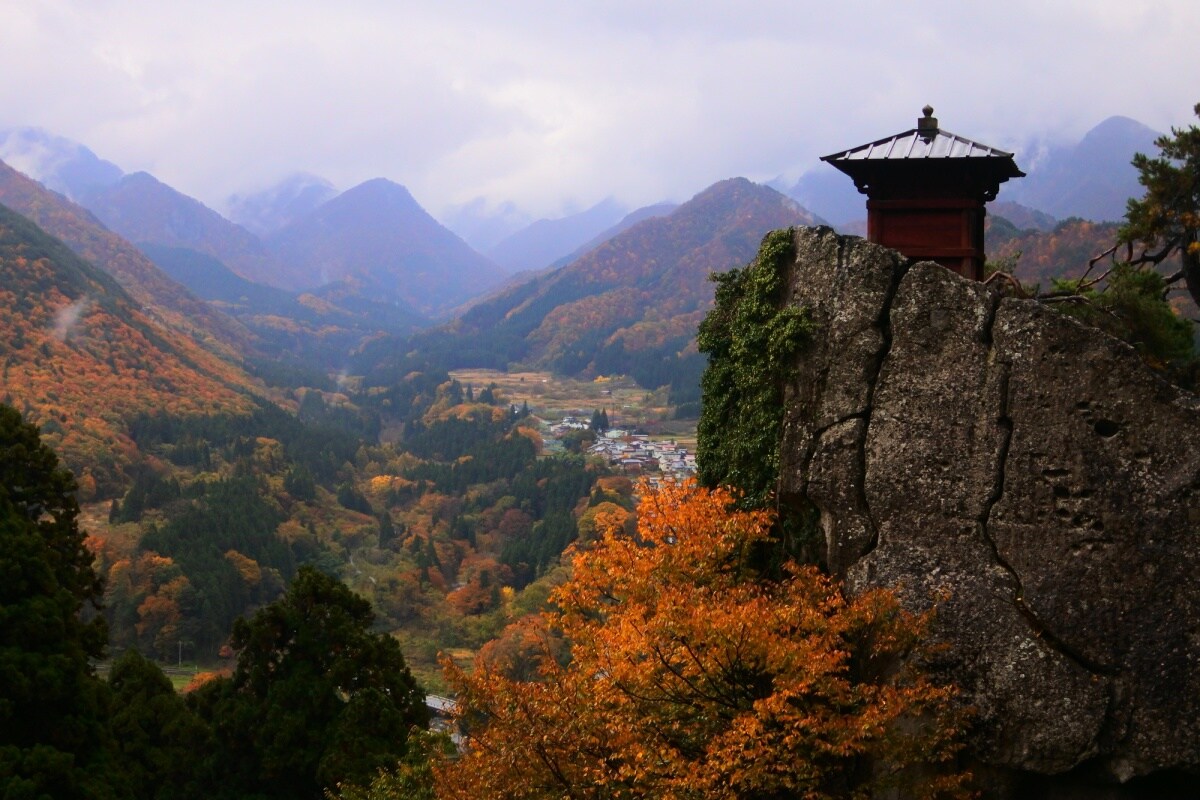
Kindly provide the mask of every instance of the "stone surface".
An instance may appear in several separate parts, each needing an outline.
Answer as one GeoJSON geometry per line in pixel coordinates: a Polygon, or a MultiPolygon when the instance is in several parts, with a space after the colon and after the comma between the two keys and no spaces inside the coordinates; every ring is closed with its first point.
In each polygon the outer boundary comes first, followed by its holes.
{"type": "Polygon", "coordinates": [[[937,663],[960,684],[979,713],[972,748],[989,768],[1047,775],[1081,773],[1118,783],[1157,772],[1200,768],[1200,400],[1160,379],[1128,346],[1034,301],[1006,298],[931,263],[908,265],[898,253],[823,229],[799,229],[790,302],[805,305],[819,332],[787,391],[780,496],[786,505],[813,504],[820,512],[826,564],[852,587],[894,586],[914,608],[938,604],[935,635],[948,645],[937,663]]]}

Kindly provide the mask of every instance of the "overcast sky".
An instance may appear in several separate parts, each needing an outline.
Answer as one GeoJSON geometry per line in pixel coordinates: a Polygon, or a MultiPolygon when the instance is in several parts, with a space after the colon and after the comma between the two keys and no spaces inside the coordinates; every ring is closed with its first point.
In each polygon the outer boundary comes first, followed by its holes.
{"type": "Polygon", "coordinates": [[[1028,151],[1029,140],[1076,139],[1109,115],[1128,115],[1158,130],[1193,123],[1192,107],[1200,98],[1200,2],[1193,0],[842,0],[830,3],[781,0],[657,2],[653,0],[472,2],[184,0],[0,0],[0,127],[38,126],[83,143],[127,171],[143,170],[221,210],[229,194],[263,187],[295,171],[313,171],[342,189],[379,175],[406,185],[431,213],[481,196],[494,203],[511,200],[535,215],[553,215],[612,196],[632,206],[667,199],[683,200],[718,179],[739,175],[761,180],[817,169],[819,156],[912,127],[922,105],[932,103],[944,129],[997,146],[1028,151]]]}

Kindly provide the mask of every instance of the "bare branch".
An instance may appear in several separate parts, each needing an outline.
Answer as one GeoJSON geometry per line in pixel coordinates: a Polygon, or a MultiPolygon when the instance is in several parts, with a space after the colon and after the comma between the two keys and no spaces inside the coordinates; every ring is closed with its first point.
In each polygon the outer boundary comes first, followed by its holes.
{"type": "Polygon", "coordinates": [[[1089,260],[1087,268],[1080,279],[1081,286],[1097,262],[1107,257],[1112,257],[1120,246],[1119,242],[1107,250],[1095,256],[1089,260]]]}
{"type": "Polygon", "coordinates": [[[1111,267],[1100,275],[1089,281],[1081,279],[1078,285],[1077,290],[1081,292],[1105,280],[1111,272],[1113,268],[1111,267]]]}
{"type": "Polygon", "coordinates": [[[985,285],[990,285],[994,281],[1004,281],[1012,288],[1018,297],[1027,298],[1030,296],[1026,289],[1020,283],[1016,278],[1009,273],[1004,271],[996,271],[989,276],[984,282],[985,285]]]}

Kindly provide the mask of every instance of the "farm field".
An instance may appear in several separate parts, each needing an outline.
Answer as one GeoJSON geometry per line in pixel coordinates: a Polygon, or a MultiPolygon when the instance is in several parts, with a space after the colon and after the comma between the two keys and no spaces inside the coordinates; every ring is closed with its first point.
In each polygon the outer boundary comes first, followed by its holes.
{"type": "Polygon", "coordinates": [[[676,420],[670,418],[672,410],[668,404],[665,390],[649,391],[626,376],[604,377],[589,381],[559,376],[543,371],[504,372],[485,369],[453,370],[450,375],[464,385],[470,385],[477,390],[494,384],[499,393],[517,406],[527,402],[532,413],[549,422],[555,422],[566,416],[589,417],[595,409],[606,409],[611,426],[618,428],[639,428],[656,437],[670,438],[694,451],[696,434],[696,420],[676,420]]]}

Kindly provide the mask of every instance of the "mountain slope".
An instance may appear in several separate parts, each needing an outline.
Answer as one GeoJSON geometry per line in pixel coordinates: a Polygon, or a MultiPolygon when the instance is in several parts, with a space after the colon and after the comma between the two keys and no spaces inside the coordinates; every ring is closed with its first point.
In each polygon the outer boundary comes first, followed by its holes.
{"type": "Polygon", "coordinates": [[[584,211],[554,220],[545,219],[539,220],[503,239],[487,251],[487,255],[508,273],[540,269],[571,253],[599,234],[617,223],[625,213],[625,208],[610,198],[584,211]]]}
{"type": "Polygon", "coordinates": [[[165,274],[129,242],[108,230],[88,211],[13,169],[0,161],[0,202],[31,220],[51,235],[61,240],[79,256],[113,277],[131,296],[163,322],[204,344],[208,348],[235,359],[253,347],[254,337],[245,327],[202,302],[165,274]]]}
{"type": "Polygon", "coordinates": [[[567,265],[614,237],[644,220],[668,215],[678,208],[680,204],[669,202],[663,202],[637,209],[629,213],[614,225],[601,232],[566,256],[554,262],[553,267],[561,267],[567,265]]]}
{"type": "MultiPolygon", "coordinates": [[[[814,216],[778,192],[739,178],[717,183],[666,216],[643,220],[565,267],[537,277],[477,305],[449,326],[415,337],[412,349],[432,361],[457,366],[503,367],[513,362],[548,368],[564,374],[630,373],[646,388],[672,383],[677,398],[698,396],[698,376],[703,363],[694,346],[696,328],[712,303],[713,289],[709,274],[745,264],[753,257],[763,236],[772,229],[815,223],[814,216]]],[[[399,370],[382,345],[363,354],[378,361],[380,376],[399,370]]]]}
{"type": "Polygon", "coordinates": [[[266,237],[290,223],[302,217],[337,195],[337,190],[325,179],[305,173],[296,173],[268,188],[257,192],[235,195],[228,199],[229,219],[260,237],[266,237]]]}
{"type": "Polygon", "coordinates": [[[74,200],[89,192],[115,183],[121,179],[123,172],[117,165],[101,159],[81,144],[36,128],[23,127],[0,131],[0,160],[40,182],[45,186],[74,200]]]}
{"type": "Polygon", "coordinates": [[[118,183],[84,195],[81,202],[109,228],[135,244],[145,242],[172,247],[183,247],[212,256],[242,276],[260,283],[288,287],[289,275],[253,234],[224,218],[198,201],[181,193],[144,172],[124,176],[118,183]]]}
{"type": "Polygon", "coordinates": [[[277,232],[267,241],[278,257],[292,269],[297,287],[308,289],[344,281],[342,289],[333,290],[342,297],[355,296],[370,301],[397,304],[431,316],[444,312],[499,283],[503,276],[498,268],[430,216],[403,186],[384,179],[374,179],[352,188],[277,232]]]}
{"type": "Polygon", "coordinates": [[[1144,192],[1137,179],[1137,173],[1130,163],[1135,152],[1157,153],[1153,143],[1159,134],[1137,121],[1124,117],[1114,116],[1103,121],[1088,132],[1080,142],[1072,146],[1051,149],[1042,161],[1027,168],[1028,176],[1005,187],[1005,198],[1048,213],[1060,219],[1074,216],[1097,221],[1121,220],[1124,216],[1127,198],[1141,196],[1144,192]]]}
{"type": "Polygon", "coordinates": [[[244,412],[250,410],[249,379],[238,369],[197,346],[192,340],[158,324],[110,277],[77,256],[67,246],[10,209],[0,205],[0,395],[41,427],[45,438],[83,478],[84,493],[108,495],[122,484],[122,470],[137,459],[136,447],[126,434],[127,423],[139,415],[162,411],[183,415],[244,412]]]}
{"type": "Polygon", "coordinates": [[[414,312],[364,297],[338,295],[335,289],[344,288],[343,284],[333,284],[314,293],[300,294],[246,280],[212,257],[189,249],[143,244],[142,249],[158,266],[193,292],[237,319],[256,335],[263,351],[275,360],[304,363],[307,367],[333,371],[341,369],[345,357],[364,340],[384,332],[411,332],[427,325],[428,321],[414,312]]]}

